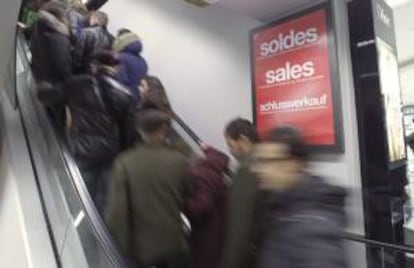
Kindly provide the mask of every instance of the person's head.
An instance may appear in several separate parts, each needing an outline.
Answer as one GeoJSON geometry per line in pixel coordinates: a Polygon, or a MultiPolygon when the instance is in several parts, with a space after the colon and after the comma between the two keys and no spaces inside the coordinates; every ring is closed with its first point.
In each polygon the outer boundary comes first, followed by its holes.
{"type": "Polygon", "coordinates": [[[151,108],[160,110],[166,112],[171,112],[172,110],[168,97],[164,88],[159,78],[152,76],[147,76],[141,80],[139,87],[140,94],[142,99],[141,102],[142,103],[141,108],[146,109],[151,108]]]}
{"type": "MultiPolygon", "coordinates": [[[[86,6],[83,2],[82,0],[67,0],[67,2],[71,8],[75,9],[75,10],[83,15],[87,16],[89,12],[87,7],[86,6]]],[[[62,0],[58,0],[60,1],[62,0]]]]}
{"type": "Polygon", "coordinates": [[[297,183],[303,175],[308,159],[307,146],[300,134],[296,129],[288,127],[281,127],[271,131],[265,141],[254,148],[252,155],[253,162],[252,167],[252,171],[257,174],[260,181],[261,188],[267,190],[283,191],[291,187],[297,183]]]}
{"type": "Polygon", "coordinates": [[[171,120],[170,115],[166,113],[155,109],[150,109],[141,112],[137,114],[137,127],[140,134],[143,139],[145,143],[160,143],[164,142],[169,132],[171,125],[171,120]]]}
{"type": "Polygon", "coordinates": [[[117,33],[117,37],[121,36],[122,35],[127,33],[131,33],[131,30],[130,30],[126,28],[121,28],[123,29],[119,29],[117,33]]]}
{"type": "Polygon", "coordinates": [[[121,52],[125,53],[132,54],[135,56],[140,56],[138,55],[142,52],[143,46],[143,44],[140,37],[136,34],[127,29],[122,29],[118,31],[118,34],[114,41],[113,45],[113,49],[117,52],[121,52]]]}
{"type": "Polygon", "coordinates": [[[239,160],[243,159],[247,155],[249,155],[255,143],[257,143],[259,139],[257,131],[254,125],[249,121],[241,118],[237,118],[229,123],[228,124],[225,129],[225,137],[229,150],[233,157],[239,160]]]}
{"type": "Polygon", "coordinates": [[[108,25],[109,19],[107,14],[103,12],[99,11],[96,11],[92,12],[89,18],[89,25],[92,26],[96,26],[105,27],[108,25]]]}

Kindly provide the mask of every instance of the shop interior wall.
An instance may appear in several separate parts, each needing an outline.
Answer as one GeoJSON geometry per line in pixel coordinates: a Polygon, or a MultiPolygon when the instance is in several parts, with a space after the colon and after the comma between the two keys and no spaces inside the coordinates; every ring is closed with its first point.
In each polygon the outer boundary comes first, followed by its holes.
{"type": "Polygon", "coordinates": [[[182,0],[117,0],[108,2],[102,9],[110,14],[110,29],[115,33],[120,28],[125,27],[130,28],[139,34],[144,43],[144,55],[150,66],[150,74],[159,76],[162,80],[174,108],[185,120],[205,141],[224,150],[225,144],[222,134],[225,124],[234,117],[240,116],[246,118],[252,118],[251,105],[248,30],[260,23],[247,17],[243,17],[215,6],[204,8],[199,8],[189,4],[182,0]]]}
{"type": "MultiPolygon", "coordinates": [[[[216,6],[201,9],[190,5],[181,0],[117,0],[108,2],[102,9],[110,14],[110,29],[115,33],[119,28],[126,27],[138,32],[145,44],[144,55],[150,64],[150,73],[161,77],[174,108],[205,141],[221,149],[227,150],[222,135],[224,126],[230,119],[239,116],[251,119],[251,87],[248,35],[250,29],[262,24],[258,21],[216,6]]],[[[345,138],[345,154],[335,155],[321,155],[312,164],[312,169],[318,174],[326,176],[334,183],[345,186],[351,190],[350,207],[352,218],[350,229],[358,233],[363,233],[363,223],[361,199],[361,186],[356,116],[352,75],[350,67],[349,45],[346,16],[346,6],[345,1],[334,1],[337,23],[340,68],[344,134],[345,138]]]]}
{"type": "Polygon", "coordinates": [[[414,1],[402,1],[399,5],[394,6],[394,14],[395,26],[397,45],[397,49],[400,67],[400,75],[403,103],[405,105],[414,105],[414,48],[413,50],[414,42],[414,21],[411,16],[414,12],[414,1]]]}

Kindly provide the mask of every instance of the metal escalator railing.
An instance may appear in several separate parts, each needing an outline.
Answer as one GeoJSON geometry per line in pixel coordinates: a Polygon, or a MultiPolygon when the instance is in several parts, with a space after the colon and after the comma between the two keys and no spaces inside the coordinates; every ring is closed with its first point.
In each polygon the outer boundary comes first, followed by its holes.
{"type": "MultiPolygon", "coordinates": [[[[387,243],[370,239],[368,239],[363,236],[351,233],[345,233],[343,236],[344,240],[348,242],[350,245],[355,246],[357,250],[361,253],[361,251],[365,251],[365,258],[367,265],[363,267],[374,268],[409,268],[414,267],[414,247],[410,246],[387,243]]],[[[355,256],[351,256],[351,261],[355,256]]],[[[357,264],[359,268],[362,264],[357,264]]]]}

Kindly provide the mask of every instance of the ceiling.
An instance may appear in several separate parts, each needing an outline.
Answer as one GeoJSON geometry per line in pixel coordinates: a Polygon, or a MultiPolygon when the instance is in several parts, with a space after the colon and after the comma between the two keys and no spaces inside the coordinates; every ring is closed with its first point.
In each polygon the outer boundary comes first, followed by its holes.
{"type": "Polygon", "coordinates": [[[317,0],[220,0],[217,5],[218,5],[232,9],[238,12],[249,16],[262,21],[268,21],[277,18],[285,13],[296,9],[319,1],[317,0]]]}

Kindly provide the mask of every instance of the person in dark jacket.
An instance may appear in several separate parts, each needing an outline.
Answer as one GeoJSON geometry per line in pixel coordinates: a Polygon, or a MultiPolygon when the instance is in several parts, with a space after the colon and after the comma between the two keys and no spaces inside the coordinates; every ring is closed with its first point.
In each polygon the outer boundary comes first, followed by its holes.
{"type": "Polygon", "coordinates": [[[205,157],[201,159],[191,168],[190,175],[192,179],[192,192],[190,197],[187,201],[187,214],[190,220],[192,229],[191,236],[191,244],[192,268],[218,268],[220,261],[225,237],[227,204],[227,186],[226,179],[229,172],[228,168],[229,158],[224,154],[210,147],[205,146],[204,151],[205,157]]]}
{"type": "Polygon", "coordinates": [[[88,17],[88,11],[84,4],[83,4],[81,0],[72,0],[67,2],[69,6],[67,10],[67,16],[69,21],[71,32],[72,37],[76,40],[81,37],[80,36],[80,35],[83,29],[89,26],[88,17]]]}
{"type": "Polygon", "coordinates": [[[147,74],[148,70],[148,66],[146,60],[141,56],[142,48],[143,48],[142,43],[139,37],[135,34],[126,30],[124,28],[114,42],[113,49],[119,53],[121,63],[118,69],[118,76],[119,80],[129,87],[134,97],[135,103],[138,105],[140,101],[140,93],[138,89],[141,81],[147,74]]]}
{"type": "Polygon", "coordinates": [[[157,110],[147,110],[142,112],[138,118],[138,128],[145,142],[137,145],[136,148],[119,156],[115,163],[111,177],[110,204],[107,216],[107,222],[108,226],[124,253],[135,261],[141,268],[186,268],[188,251],[188,247],[184,231],[181,213],[184,209],[189,190],[189,181],[187,160],[182,154],[165,144],[165,139],[170,127],[170,115],[157,110]]]}
{"type": "Polygon", "coordinates": [[[230,152],[239,163],[239,167],[232,179],[232,184],[230,190],[228,204],[228,218],[227,222],[225,246],[221,266],[223,268],[252,268],[256,260],[254,251],[253,228],[255,208],[255,202],[257,190],[257,180],[254,175],[250,172],[250,155],[254,146],[258,141],[258,134],[253,124],[247,120],[239,118],[230,122],[226,127],[225,132],[225,136],[230,152]]]}
{"type": "Polygon", "coordinates": [[[258,219],[258,248],[259,256],[257,268],[266,268],[280,267],[289,268],[346,268],[345,252],[341,237],[345,227],[346,219],[344,207],[346,193],[344,189],[327,184],[323,179],[312,175],[306,172],[308,155],[306,149],[306,145],[298,132],[293,128],[281,127],[270,132],[268,140],[254,148],[252,170],[257,174],[259,181],[260,195],[258,205],[260,211],[258,219]]]}
{"type": "Polygon", "coordinates": [[[113,52],[100,52],[94,56],[94,69],[90,74],[73,76],[65,85],[67,100],[67,138],[70,149],[79,166],[86,184],[94,201],[100,212],[104,211],[106,206],[109,172],[113,161],[120,151],[130,148],[133,144],[135,133],[134,123],[135,119],[135,111],[132,101],[132,97],[127,89],[115,79],[115,67],[118,62],[113,52]]]}
{"type": "Polygon", "coordinates": [[[32,59],[31,66],[34,77],[37,83],[37,94],[39,99],[45,106],[52,123],[60,129],[62,129],[64,118],[64,111],[63,104],[65,95],[62,86],[72,75],[72,68],[71,45],[69,28],[65,13],[66,5],[59,2],[52,1],[44,5],[38,13],[38,19],[32,29],[30,46],[32,54],[32,59]]]}
{"type": "Polygon", "coordinates": [[[38,13],[38,19],[34,25],[31,45],[32,59],[32,69],[35,79],[39,82],[43,81],[53,84],[59,84],[70,78],[71,74],[72,59],[71,58],[71,48],[69,28],[65,13],[66,6],[58,2],[49,2],[43,6],[38,13]]]}
{"type": "Polygon", "coordinates": [[[87,72],[89,68],[88,64],[91,62],[92,56],[97,52],[101,50],[111,50],[114,37],[109,33],[107,29],[108,21],[108,16],[106,13],[99,11],[94,11],[89,17],[89,27],[85,28],[80,32],[79,36],[76,41],[76,44],[74,48],[74,67],[76,73],[81,74],[87,72]]]}

